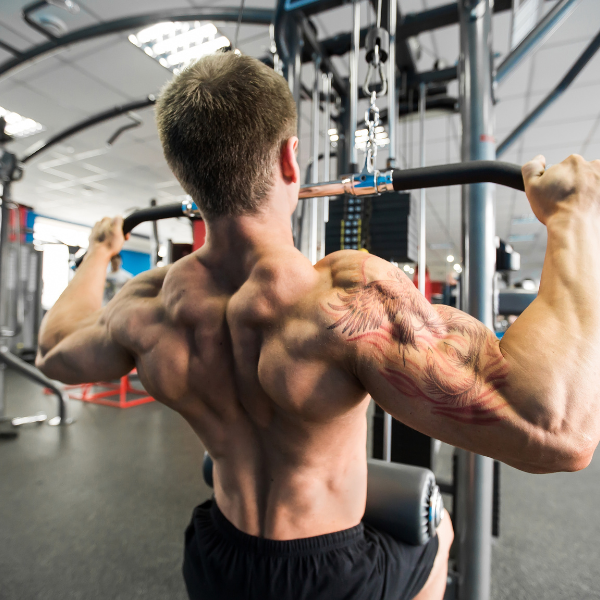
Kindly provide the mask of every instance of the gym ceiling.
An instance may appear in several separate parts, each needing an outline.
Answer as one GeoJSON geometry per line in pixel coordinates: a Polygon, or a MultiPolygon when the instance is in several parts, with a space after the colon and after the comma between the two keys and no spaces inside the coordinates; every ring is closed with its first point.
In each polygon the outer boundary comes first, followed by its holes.
{"type": "MultiPolygon", "coordinates": [[[[16,201],[33,207],[40,214],[88,225],[105,216],[147,206],[152,197],[160,203],[178,201],[184,193],[164,163],[151,108],[136,111],[143,125],[124,132],[110,148],[106,143],[114,131],[131,121],[123,116],[79,133],[28,163],[24,180],[14,186],[16,201]]],[[[45,130],[12,142],[10,149],[20,155],[34,144],[95,113],[157,93],[172,73],[127,40],[131,31],[102,37],[71,46],[0,79],[0,106],[41,123],[45,130]]],[[[518,66],[497,89],[495,138],[500,142],[559,81],[600,28],[600,1],[583,0],[556,32],[518,66]]],[[[519,164],[542,152],[550,165],[576,152],[588,159],[600,158],[600,56],[598,52],[567,91],[550,108],[501,158],[519,164]]],[[[539,277],[546,243],[545,228],[534,220],[524,194],[497,186],[497,234],[522,254],[521,276],[539,277]]],[[[427,195],[427,262],[434,278],[443,278],[448,254],[460,257],[460,188],[428,190],[427,195]]],[[[71,30],[123,17],[174,8],[213,7],[238,7],[238,0],[197,1],[191,0],[76,0],[81,9],[75,16],[52,6],[36,14],[59,18],[71,30]]],[[[426,120],[426,164],[438,164],[460,160],[460,116],[432,112],[426,120]]],[[[419,72],[432,69],[437,58],[450,67],[458,58],[458,24],[419,35],[421,55],[417,62],[419,72]]],[[[0,39],[21,51],[46,40],[23,22],[20,11],[30,0],[3,0],[0,9],[0,39]]],[[[244,53],[261,58],[269,54],[270,39],[267,26],[241,25],[238,48],[244,53]]],[[[344,6],[313,17],[320,40],[351,29],[351,6],[344,6]]],[[[404,119],[399,126],[401,164],[418,165],[418,126],[414,119],[404,119]],[[405,136],[412,140],[413,158],[405,156],[405,136]]],[[[498,63],[509,49],[511,11],[494,15],[494,47],[498,63]]],[[[306,166],[310,148],[310,100],[302,103],[300,165],[306,166]]],[[[184,221],[161,221],[161,237],[182,241],[190,240],[190,228],[184,221]]],[[[449,0],[398,0],[403,14],[447,4],[449,0]]],[[[245,7],[274,9],[275,0],[246,0],[245,7]]],[[[219,32],[233,41],[236,23],[217,24],[219,32]]],[[[303,67],[303,82],[310,90],[313,78],[312,63],[303,67]]],[[[348,75],[347,57],[332,58],[343,77],[348,75]]],[[[372,22],[374,14],[363,0],[362,27],[372,22]]],[[[447,89],[450,96],[459,95],[455,81],[447,89]]],[[[367,71],[361,52],[360,82],[367,71]]],[[[0,48],[0,63],[13,57],[0,48]]],[[[551,9],[553,2],[545,2],[545,10],[551,9]]]]}

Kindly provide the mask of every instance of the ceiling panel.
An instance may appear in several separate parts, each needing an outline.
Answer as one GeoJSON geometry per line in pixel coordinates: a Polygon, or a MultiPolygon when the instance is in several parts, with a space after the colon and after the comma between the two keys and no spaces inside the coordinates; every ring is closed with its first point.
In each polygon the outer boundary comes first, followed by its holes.
{"type": "MultiPolygon", "coordinates": [[[[507,101],[516,97],[520,97],[527,94],[530,86],[532,70],[535,66],[535,55],[524,58],[506,77],[499,85],[496,94],[498,101],[507,101]]],[[[502,61],[497,61],[497,66],[502,61]]]]}
{"type": "MultiPolygon", "coordinates": [[[[39,91],[28,84],[15,84],[5,91],[0,91],[1,105],[26,117],[31,118],[39,122],[47,128],[48,132],[57,130],[70,125],[82,118],[86,114],[78,107],[69,107],[62,105],[44,92],[39,91]]],[[[14,147],[28,147],[34,139],[48,135],[43,132],[37,136],[32,136],[15,142],[14,147]]]]}
{"type": "Polygon", "coordinates": [[[108,89],[72,66],[66,64],[58,68],[54,69],[49,73],[31,79],[28,83],[32,88],[52,98],[61,106],[69,108],[80,108],[89,113],[102,110],[109,106],[120,104],[128,99],[124,94],[120,94],[108,89]]]}
{"type": "MultiPolygon", "coordinates": [[[[576,42],[558,46],[544,46],[536,53],[535,62],[535,67],[532,79],[532,90],[536,92],[540,90],[548,89],[548,87],[556,85],[571,67],[588,44],[588,37],[580,38],[576,42]]],[[[598,25],[600,28],[600,19],[598,25]]]]}
{"type": "Polygon", "coordinates": [[[582,39],[589,39],[597,33],[600,28],[600,3],[596,0],[582,0],[570,15],[553,34],[547,43],[552,44],[559,44],[566,41],[578,41],[582,39]]]}
{"type": "Polygon", "coordinates": [[[535,129],[531,129],[524,134],[523,138],[524,144],[524,148],[530,149],[535,148],[551,148],[562,145],[574,152],[581,147],[582,140],[586,138],[589,131],[595,120],[595,115],[592,119],[578,120],[567,120],[560,122],[539,124],[535,129]]]}
{"type": "Polygon", "coordinates": [[[78,68],[93,74],[96,80],[102,82],[114,89],[120,90],[121,94],[132,100],[141,99],[148,94],[158,92],[163,85],[172,78],[172,73],[128,41],[120,40],[115,43],[77,61],[78,68]]]}

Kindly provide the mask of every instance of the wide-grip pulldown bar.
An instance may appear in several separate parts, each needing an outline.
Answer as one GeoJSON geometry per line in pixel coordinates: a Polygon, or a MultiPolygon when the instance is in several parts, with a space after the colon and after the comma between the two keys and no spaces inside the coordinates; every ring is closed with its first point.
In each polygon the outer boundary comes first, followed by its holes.
{"type": "MultiPolygon", "coordinates": [[[[524,185],[520,166],[509,163],[483,160],[402,170],[398,169],[381,172],[376,170],[371,173],[366,172],[346,176],[336,181],[313,184],[302,185],[298,198],[333,197],[342,195],[361,196],[374,196],[385,192],[489,182],[524,191],[524,185]]],[[[124,219],[123,228],[124,234],[128,234],[138,225],[144,222],[184,216],[201,218],[200,210],[192,200],[184,200],[183,202],[153,207],[136,211],[124,219]]],[[[76,268],[82,262],[83,255],[76,260],[76,268]]]]}
{"type": "Polygon", "coordinates": [[[385,192],[481,183],[486,182],[498,184],[524,192],[524,185],[520,166],[509,163],[483,160],[402,170],[398,169],[381,172],[376,170],[371,173],[366,172],[345,176],[340,180],[316,184],[301,185],[299,197],[306,198],[343,195],[362,196],[373,196],[385,192]]]}

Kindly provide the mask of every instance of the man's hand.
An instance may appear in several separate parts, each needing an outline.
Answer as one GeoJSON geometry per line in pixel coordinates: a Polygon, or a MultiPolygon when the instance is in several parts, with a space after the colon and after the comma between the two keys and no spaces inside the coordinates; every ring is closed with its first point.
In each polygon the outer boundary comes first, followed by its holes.
{"type": "Polygon", "coordinates": [[[561,163],[553,166],[547,170],[545,158],[541,154],[523,166],[522,170],[525,186],[525,190],[535,216],[546,226],[550,218],[558,213],[571,212],[586,216],[597,215],[600,208],[600,161],[587,162],[581,156],[573,155],[569,157],[561,163]]]}
{"type": "Polygon", "coordinates": [[[123,218],[119,216],[114,218],[106,217],[96,223],[93,228],[89,240],[89,253],[102,249],[108,253],[110,257],[117,255],[123,247],[125,240],[129,238],[129,234],[124,237],[123,230],[123,218]]]}

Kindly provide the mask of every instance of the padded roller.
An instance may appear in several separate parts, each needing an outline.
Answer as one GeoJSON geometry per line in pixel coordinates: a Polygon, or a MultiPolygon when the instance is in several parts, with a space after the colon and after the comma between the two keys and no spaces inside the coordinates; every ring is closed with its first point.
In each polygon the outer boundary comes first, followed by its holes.
{"type": "Polygon", "coordinates": [[[387,462],[373,459],[368,461],[368,485],[366,509],[363,520],[368,524],[396,538],[413,545],[423,545],[433,536],[442,518],[443,506],[442,498],[433,473],[429,469],[408,465],[387,462]]]}

